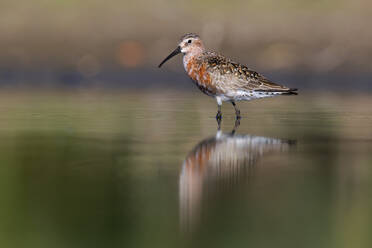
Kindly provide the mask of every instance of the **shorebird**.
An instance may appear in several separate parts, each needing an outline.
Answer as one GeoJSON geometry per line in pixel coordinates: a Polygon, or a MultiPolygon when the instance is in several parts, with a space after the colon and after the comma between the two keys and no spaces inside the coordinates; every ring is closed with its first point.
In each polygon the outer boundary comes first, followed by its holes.
{"type": "Polygon", "coordinates": [[[235,110],[236,119],[241,119],[240,112],[235,102],[244,100],[247,101],[260,98],[271,97],[278,95],[296,95],[297,89],[287,87],[274,83],[262,75],[244,65],[240,64],[214,52],[207,51],[202,41],[198,35],[193,33],[189,33],[181,37],[180,41],[176,49],[170,54],[159,64],[159,68],[167,61],[179,53],[183,53],[183,61],[184,67],[187,73],[201,91],[206,94],[215,98],[217,102],[218,108],[216,118],[219,123],[222,117],[221,108],[222,102],[231,102],[235,110]]]}

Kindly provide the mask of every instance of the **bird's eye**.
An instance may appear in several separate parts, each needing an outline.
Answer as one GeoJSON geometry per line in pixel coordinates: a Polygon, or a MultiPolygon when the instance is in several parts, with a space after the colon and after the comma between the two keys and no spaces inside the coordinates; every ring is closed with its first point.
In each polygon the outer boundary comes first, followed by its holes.
{"type": "Polygon", "coordinates": [[[191,39],[187,41],[189,44],[193,41],[191,39]]]}

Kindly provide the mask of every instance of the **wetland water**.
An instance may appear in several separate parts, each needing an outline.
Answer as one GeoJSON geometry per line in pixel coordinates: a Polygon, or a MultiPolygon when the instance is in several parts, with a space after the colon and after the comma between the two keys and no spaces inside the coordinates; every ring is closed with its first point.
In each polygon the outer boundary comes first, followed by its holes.
{"type": "Polygon", "coordinates": [[[243,117],[234,134],[234,112],[231,104],[224,104],[222,126],[219,132],[215,120],[216,106],[214,100],[199,94],[184,94],[180,92],[154,93],[107,93],[89,91],[70,93],[22,93],[2,92],[0,99],[0,196],[0,243],[2,247],[271,247],[371,247],[372,213],[372,95],[307,94],[239,103],[243,117]]]}

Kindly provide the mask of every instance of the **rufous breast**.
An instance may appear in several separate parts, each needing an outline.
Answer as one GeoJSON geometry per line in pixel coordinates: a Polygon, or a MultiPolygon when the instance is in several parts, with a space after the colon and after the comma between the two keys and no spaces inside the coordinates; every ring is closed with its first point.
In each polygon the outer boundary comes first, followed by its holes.
{"type": "Polygon", "coordinates": [[[207,70],[207,66],[206,64],[202,62],[198,62],[196,58],[190,58],[186,63],[186,68],[185,68],[188,74],[193,80],[196,83],[200,90],[209,95],[215,95],[217,90],[211,79],[209,72],[207,70]]]}

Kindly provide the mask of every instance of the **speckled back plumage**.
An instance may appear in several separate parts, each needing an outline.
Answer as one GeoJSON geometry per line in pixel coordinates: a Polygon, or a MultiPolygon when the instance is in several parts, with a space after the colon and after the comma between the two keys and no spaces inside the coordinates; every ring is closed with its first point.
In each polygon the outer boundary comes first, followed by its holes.
{"type": "Polygon", "coordinates": [[[232,61],[223,56],[213,52],[205,51],[195,58],[190,60],[191,65],[187,66],[192,69],[189,73],[190,77],[194,80],[200,89],[205,93],[209,95],[213,95],[217,94],[222,96],[226,100],[226,98],[231,98],[234,100],[248,100],[276,95],[277,94],[293,94],[293,89],[274,83],[262,75],[250,69],[246,66],[232,61]]]}

